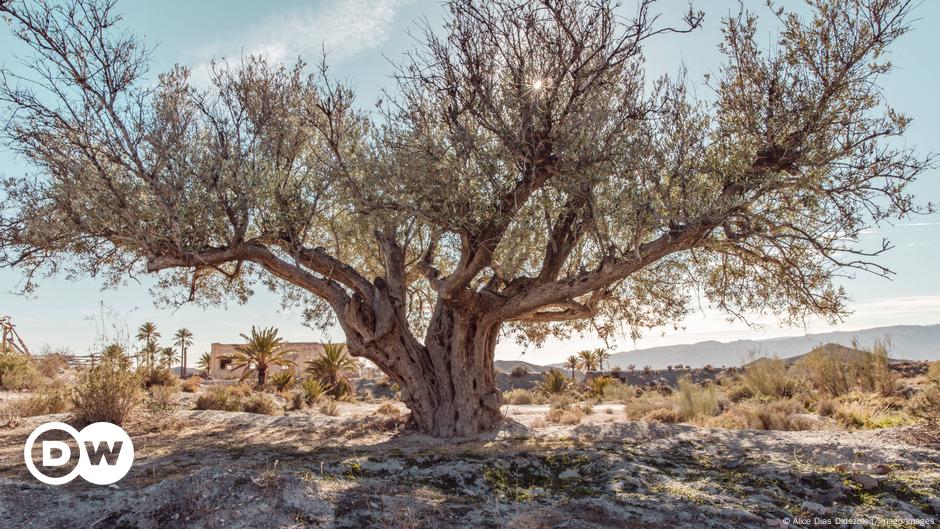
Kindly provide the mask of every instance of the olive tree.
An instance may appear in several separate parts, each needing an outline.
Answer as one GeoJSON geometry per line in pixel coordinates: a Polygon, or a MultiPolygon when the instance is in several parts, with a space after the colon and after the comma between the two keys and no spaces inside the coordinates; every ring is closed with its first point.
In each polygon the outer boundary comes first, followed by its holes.
{"type": "Polygon", "coordinates": [[[646,0],[627,16],[608,0],[449,0],[443,28],[426,27],[416,48],[393,71],[398,85],[371,111],[355,103],[352,89],[331,79],[325,66],[278,65],[256,56],[214,65],[209,83],[193,83],[185,66],[150,76],[150,49],[122,27],[112,0],[65,0],[61,3],[1,0],[0,8],[16,36],[31,49],[23,68],[4,70],[0,91],[8,143],[33,169],[5,180],[0,261],[23,272],[27,291],[45,274],[94,275],[113,285],[144,270],[158,277],[155,293],[162,301],[216,303],[247,298],[259,284],[277,291],[314,325],[339,325],[351,354],[371,360],[398,384],[417,428],[439,436],[470,434],[493,427],[501,418],[493,364],[496,342],[510,337],[536,344],[551,335],[636,333],[683,318],[695,294],[734,316],[770,312],[789,322],[813,315],[837,319],[845,313],[845,295],[833,279],[852,270],[890,273],[871,257],[890,247],[866,248],[857,241],[862,229],[919,211],[906,187],[931,161],[898,143],[910,119],[887,106],[878,82],[890,69],[885,49],[907,31],[911,4],[903,0],[811,0],[799,14],[772,6],[766,11],[778,33],[773,46],[761,47],[756,15],[743,10],[722,20],[724,60],[698,89],[683,75],[646,79],[643,48],[700,27],[705,14],[690,10],[676,27],[663,26],[646,0]]]}

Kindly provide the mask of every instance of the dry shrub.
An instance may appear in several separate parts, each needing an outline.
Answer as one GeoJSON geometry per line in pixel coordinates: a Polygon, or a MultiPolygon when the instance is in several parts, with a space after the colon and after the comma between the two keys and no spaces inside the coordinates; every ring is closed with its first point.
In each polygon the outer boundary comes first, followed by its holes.
{"type": "Polygon", "coordinates": [[[264,393],[256,392],[245,398],[242,404],[242,411],[249,413],[269,415],[279,415],[281,410],[279,406],[270,395],[264,393]]]}
{"type": "Polygon", "coordinates": [[[184,381],[182,383],[181,387],[182,391],[189,393],[196,393],[198,389],[202,383],[202,378],[198,376],[190,376],[184,381]]]}
{"type": "Polygon", "coordinates": [[[762,395],[777,398],[785,398],[793,396],[798,388],[798,384],[789,373],[785,361],[778,358],[763,358],[751,363],[746,367],[742,377],[743,386],[749,389],[752,395],[762,395]]]}
{"type": "Polygon", "coordinates": [[[15,391],[19,391],[33,389],[39,387],[43,378],[40,372],[28,356],[10,352],[0,353],[0,388],[15,391]]]}
{"type": "Polygon", "coordinates": [[[505,403],[513,405],[527,405],[544,403],[545,401],[542,395],[526,389],[517,388],[504,393],[503,397],[505,403]]]}
{"type": "Polygon", "coordinates": [[[727,410],[722,414],[706,423],[710,426],[741,429],[796,431],[814,429],[817,423],[807,417],[800,415],[806,411],[798,401],[787,399],[789,400],[769,401],[754,400],[743,402],[727,410]]]}
{"type": "Polygon", "coordinates": [[[602,399],[605,401],[622,401],[626,399],[632,398],[637,396],[637,392],[636,388],[628,384],[618,382],[614,382],[603,389],[602,399]]]}
{"type": "Polygon", "coordinates": [[[327,399],[319,406],[319,411],[325,415],[330,416],[338,416],[339,414],[338,406],[336,400],[332,399],[327,399]]]}
{"type": "Polygon", "coordinates": [[[178,395],[179,391],[177,387],[170,385],[155,385],[150,388],[149,393],[149,397],[146,403],[146,407],[149,412],[155,414],[164,414],[172,412],[176,410],[178,402],[178,395]]]}
{"type": "Polygon", "coordinates": [[[6,419],[0,417],[0,424],[6,423],[13,424],[16,418],[25,417],[39,416],[65,412],[69,410],[71,388],[63,384],[50,383],[40,387],[35,394],[23,399],[17,399],[8,401],[3,404],[4,410],[0,415],[6,419]]]}
{"type": "Polygon", "coordinates": [[[196,399],[195,406],[196,410],[208,410],[237,411],[241,411],[241,401],[243,397],[236,389],[239,386],[214,386],[202,394],[196,399]]]}
{"type": "Polygon", "coordinates": [[[681,419],[674,409],[662,407],[664,408],[658,408],[648,411],[642,418],[642,420],[648,422],[673,423],[680,422],[681,419]]]}
{"type": "Polygon", "coordinates": [[[176,388],[180,386],[180,379],[170,369],[159,367],[145,368],[139,370],[143,386],[148,389],[155,386],[170,386],[176,388]]]}
{"type": "Polygon", "coordinates": [[[652,392],[645,392],[641,395],[637,397],[627,399],[623,401],[624,407],[624,413],[627,419],[632,420],[643,420],[647,414],[655,410],[666,408],[673,409],[673,399],[654,391],[652,392]]]}
{"type": "Polygon", "coordinates": [[[926,387],[912,396],[905,407],[905,411],[913,417],[920,419],[931,421],[935,421],[940,420],[940,385],[926,387]]]}
{"type": "Polygon", "coordinates": [[[836,397],[847,394],[855,390],[878,393],[884,396],[889,396],[895,394],[897,375],[891,370],[887,342],[877,341],[870,351],[848,357],[832,353],[825,349],[821,349],[811,352],[800,362],[799,367],[805,374],[816,390],[825,395],[836,397]]]}
{"type": "Polygon", "coordinates": [[[72,395],[73,421],[79,424],[88,424],[96,422],[109,422],[119,425],[124,424],[136,410],[143,397],[140,378],[133,373],[109,364],[104,364],[82,372],[72,395]]]}
{"type": "Polygon", "coordinates": [[[911,423],[913,418],[902,411],[893,409],[880,399],[856,392],[848,395],[839,403],[833,417],[842,425],[847,428],[858,429],[873,429],[899,426],[911,423]]]}
{"type": "Polygon", "coordinates": [[[583,418],[584,414],[582,410],[578,408],[555,408],[553,407],[546,413],[545,418],[546,422],[567,425],[572,425],[579,424],[583,418]]]}
{"type": "Polygon", "coordinates": [[[683,420],[690,421],[701,420],[718,414],[721,408],[717,388],[711,384],[703,386],[692,383],[687,377],[679,378],[677,401],[679,415],[683,420]]]}
{"type": "Polygon", "coordinates": [[[729,387],[726,394],[728,399],[732,402],[737,403],[754,397],[754,391],[748,385],[742,384],[738,384],[729,387]]]}
{"type": "Polygon", "coordinates": [[[816,404],[816,413],[823,417],[831,417],[834,415],[837,408],[837,402],[831,399],[821,399],[816,404]]]}
{"type": "Polygon", "coordinates": [[[59,374],[59,372],[67,368],[69,355],[64,352],[46,352],[32,358],[34,364],[41,375],[47,378],[53,378],[59,374]]]}
{"type": "Polygon", "coordinates": [[[401,414],[401,410],[393,404],[389,403],[384,403],[375,410],[375,414],[386,416],[397,416],[401,414]]]}
{"type": "Polygon", "coordinates": [[[935,384],[940,385],[940,360],[929,363],[927,374],[928,380],[935,384]]]}

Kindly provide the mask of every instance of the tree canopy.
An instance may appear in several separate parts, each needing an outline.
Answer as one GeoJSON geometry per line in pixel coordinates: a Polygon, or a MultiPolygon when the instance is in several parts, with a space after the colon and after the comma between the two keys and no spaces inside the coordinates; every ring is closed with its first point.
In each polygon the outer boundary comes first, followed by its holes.
{"type": "Polygon", "coordinates": [[[98,274],[114,282],[143,271],[161,274],[158,294],[175,293],[174,301],[216,302],[230,295],[243,300],[258,281],[305,307],[311,323],[341,325],[351,354],[368,357],[410,391],[422,383],[400,367],[402,360],[439,374],[464,352],[490,361],[497,336],[509,334],[530,342],[592,329],[603,336],[676,322],[688,311],[694,292],[729,314],[774,313],[791,322],[812,314],[835,319],[845,313],[846,294],[833,279],[854,269],[890,273],[871,259],[890,245],[868,250],[857,242],[862,229],[919,211],[907,187],[931,162],[899,141],[911,119],[888,106],[878,81],[891,70],[886,48],[908,30],[912,3],[904,0],[809,0],[807,15],[772,6],[767,12],[780,29],[771,47],[759,44],[757,15],[744,10],[722,20],[724,61],[706,85],[711,95],[699,98],[678,64],[675,77],[645,78],[643,47],[699,27],[705,14],[689,10],[681,27],[662,26],[650,0],[641,0],[626,20],[612,1],[450,0],[442,31],[428,26],[413,53],[396,68],[397,89],[370,112],[355,104],[354,89],[332,80],[325,66],[271,64],[260,56],[215,65],[208,86],[195,85],[184,65],[150,78],[150,51],[138,38],[122,29],[113,0],[68,0],[59,4],[3,0],[0,4],[16,35],[33,50],[28,77],[5,69],[0,85],[8,144],[39,171],[7,178],[0,236],[0,263],[22,270],[29,290],[40,273],[98,274]]]}

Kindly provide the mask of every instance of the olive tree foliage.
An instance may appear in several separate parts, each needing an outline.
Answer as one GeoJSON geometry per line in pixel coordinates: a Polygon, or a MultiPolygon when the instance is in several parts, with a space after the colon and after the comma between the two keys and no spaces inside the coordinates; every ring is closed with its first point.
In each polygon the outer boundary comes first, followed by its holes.
{"type": "Polygon", "coordinates": [[[26,76],[5,69],[0,87],[7,143],[37,170],[5,180],[0,262],[23,271],[27,291],[43,273],[97,274],[115,283],[141,272],[159,273],[158,295],[210,303],[249,296],[258,281],[282,292],[286,302],[303,305],[311,322],[341,325],[351,354],[368,358],[397,381],[419,427],[440,435],[475,432],[496,424],[500,399],[492,371],[493,348],[501,335],[532,342],[592,329],[604,337],[679,321],[696,293],[732,315],[773,313],[792,323],[812,314],[836,319],[845,313],[845,295],[833,278],[857,270],[889,274],[873,257],[890,247],[862,248],[857,239],[864,228],[920,211],[906,188],[931,162],[899,144],[910,119],[888,106],[877,81],[892,69],[885,49],[908,30],[909,0],[814,0],[803,15],[772,6],[766,10],[780,30],[772,47],[760,46],[756,16],[746,10],[722,20],[724,61],[708,81],[709,97],[697,98],[683,74],[654,80],[644,77],[643,47],[697,28],[705,14],[689,10],[681,27],[664,27],[649,0],[641,0],[631,18],[608,0],[450,0],[442,31],[427,27],[419,45],[396,70],[397,88],[371,113],[356,105],[352,88],[331,81],[325,66],[277,65],[256,56],[214,66],[208,86],[194,85],[185,66],[152,77],[149,49],[122,28],[112,0],[65,0],[61,4],[1,0],[0,11],[32,53],[25,58],[26,76]]]}

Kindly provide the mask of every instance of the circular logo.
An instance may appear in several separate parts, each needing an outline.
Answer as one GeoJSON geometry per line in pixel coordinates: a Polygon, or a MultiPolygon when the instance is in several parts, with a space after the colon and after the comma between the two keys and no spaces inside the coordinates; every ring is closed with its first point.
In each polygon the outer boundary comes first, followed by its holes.
{"type": "MultiPolygon", "coordinates": [[[[29,436],[24,447],[24,460],[29,471],[37,480],[50,485],[61,485],[69,482],[79,475],[88,482],[99,485],[113,484],[123,478],[131,468],[134,458],[134,447],[129,435],[120,427],[112,423],[100,422],[91,424],[79,431],[65,423],[51,422],[40,425],[29,436]],[[73,438],[78,448],[78,462],[72,470],[63,476],[50,476],[42,472],[33,460],[32,451],[39,437],[43,434],[53,430],[64,431],[73,438]]],[[[55,440],[45,440],[41,442],[42,467],[47,468],[61,467],[69,463],[73,457],[71,449],[66,442],[55,440]]]]}

